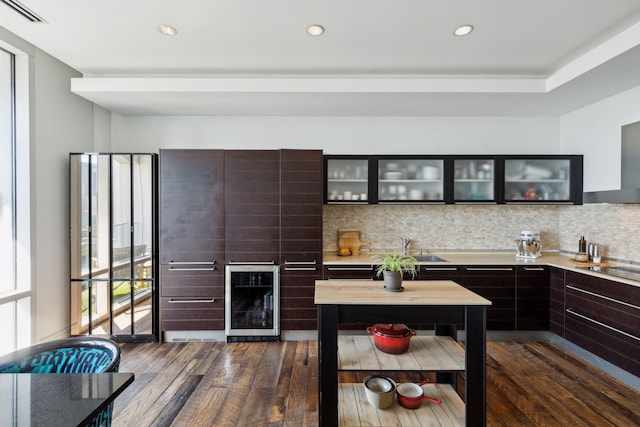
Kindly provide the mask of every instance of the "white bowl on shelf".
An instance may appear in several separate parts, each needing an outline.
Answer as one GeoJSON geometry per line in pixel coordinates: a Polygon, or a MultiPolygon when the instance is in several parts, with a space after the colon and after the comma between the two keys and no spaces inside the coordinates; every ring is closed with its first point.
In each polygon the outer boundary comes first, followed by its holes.
{"type": "Polygon", "coordinates": [[[383,178],[389,180],[399,180],[404,179],[405,175],[404,172],[398,171],[388,171],[383,174],[383,178]]]}

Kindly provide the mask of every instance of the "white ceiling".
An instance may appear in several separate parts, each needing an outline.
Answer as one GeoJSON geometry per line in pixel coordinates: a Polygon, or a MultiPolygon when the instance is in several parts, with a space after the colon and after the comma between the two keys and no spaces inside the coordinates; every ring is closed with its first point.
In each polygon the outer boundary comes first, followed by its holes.
{"type": "Polygon", "coordinates": [[[640,84],[640,1],[632,0],[141,0],[21,0],[22,4],[47,22],[33,24],[0,2],[0,25],[84,74],[72,83],[72,91],[121,114],[349,115],[559,115],[640,84]],[[452,35],[454,28],[462,24],[473,24],[476,30],[465,38],[452,35]],[[304,31],[309,24],[322,24],[326,34],[313,38],[304,31]],[[160,24],[170,24],[179,30],[175,37],[164,36],[155,29],[160,24]]]}

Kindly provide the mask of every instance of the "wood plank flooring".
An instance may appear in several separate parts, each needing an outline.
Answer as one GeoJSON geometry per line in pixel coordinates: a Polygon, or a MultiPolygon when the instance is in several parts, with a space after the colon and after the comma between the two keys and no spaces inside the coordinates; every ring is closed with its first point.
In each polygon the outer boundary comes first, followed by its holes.
{"type": "MultiPolygon", "coordinates": [[[[317,391],[317,341],[292,341],[276,343],[162,343],[124,344],[120,372],[135,372],[135,382],[115,400],[113,427],[128,426],[318,426],[317,391]]],[[[640,426],[640,393],[607,375],[553,344],[544,342],[509,342],[487,342],[487,425],[495,426],[640,426]]],[[[424,378],[421,372],[411,371],[402,373],[382,371],[400,381],[419,381],[424,378]]],[[[367,372],[341,372],[340,382],[361,382],[367,372]]],[[[459,392],[463,392],[464,382],[461,377],[459,392]]]]}

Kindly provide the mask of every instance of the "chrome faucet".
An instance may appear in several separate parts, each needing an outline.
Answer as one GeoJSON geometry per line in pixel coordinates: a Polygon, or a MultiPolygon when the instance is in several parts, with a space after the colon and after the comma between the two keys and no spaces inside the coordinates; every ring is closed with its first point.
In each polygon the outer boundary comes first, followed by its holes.
{"type": "Polygon", "coordinates": [[[401,237],[402,244],[401,249],[402,255],[406,255],[408,247],[412,240],[411,238],[407,238],[401,237]]]}

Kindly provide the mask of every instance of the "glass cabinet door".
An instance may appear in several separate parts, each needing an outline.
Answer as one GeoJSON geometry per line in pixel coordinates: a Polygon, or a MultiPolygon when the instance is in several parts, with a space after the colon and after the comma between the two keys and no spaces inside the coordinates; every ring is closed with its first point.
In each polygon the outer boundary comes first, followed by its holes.
{"type": "Polygon", "coordinates": [[[454,201],[475,202],[492,201],[496,200],[495,159],[477,159],[454,159],[454,201]]]}
{"type": "Polygon", "coordinates": [[[571,181],[571,159],[567,157],[563,158],[541,158],[513,158],[505,159],[504,168],[505,179],[504,184],[505,202],[572,202],[571,181]]]}
{"type": "Polygon", "coordinates": [[[409,158],[405,159],[389,158],[380,158],[378,162],[378,202],[404,201],[411,202],[440,202],[444,200],[444,159],[409,158]]]}
{"type": "Polygon", "coordinates": [[[70,158],[70,190],[71,326],[71,335],[106,335],[115,339],[157,341],[157,307],[154,283],[157,278],[154,251],[157,247],[155,226],[156,210],[156,154],[131,154],[71,153],[70,158]]]}
{"type": "Polygon", "coordinates": [[[326,199],[328,203],[356,203],[360,202],[367,203],[368,199],[369,183],[368,185],[369,163],[368,158],[326,158],[326,199]]]}

